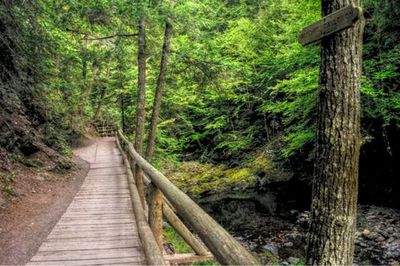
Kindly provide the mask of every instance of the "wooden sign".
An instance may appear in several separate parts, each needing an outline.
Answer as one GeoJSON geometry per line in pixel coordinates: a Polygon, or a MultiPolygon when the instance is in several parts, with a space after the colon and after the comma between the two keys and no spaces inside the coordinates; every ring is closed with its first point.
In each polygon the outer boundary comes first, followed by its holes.
{"type": "Polygon", "coordinates": [[[345,29],[351,27],[356,20],[362,15],[362,8],[350,5],[326,16],[321,20],[310,25],[304,28],[299,37],[299,42],[303,45],[307,45],[315,42],[325,37],[337,32],[345,29]]]}

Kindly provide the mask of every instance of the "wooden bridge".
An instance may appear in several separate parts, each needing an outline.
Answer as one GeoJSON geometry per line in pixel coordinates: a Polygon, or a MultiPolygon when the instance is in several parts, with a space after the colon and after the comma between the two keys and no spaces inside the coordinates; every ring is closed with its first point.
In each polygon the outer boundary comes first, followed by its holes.
{"type": "Polygon", "coordinates": [[[160,172],[139,155],[121,131],[107,130],[106,135],[113,131],[115,137],[100,137],[93,145],[77,150],[78,155],[90,163],[90,170],[80,190],[64,214],[48,236],[28,265],[102,265],[106,264],[135,265],[167,265],[184,263],[188,264],[198,260],[206,260],[215,259],[222,264],[237,265],[254,265],[259,264],[253,256],[223,228],[206,213],[191,199],[174,185],[160,172]],[[193,250],[193,254],[183,254],[167,255],[164,251],[159,239],[162,239],[162,230],[148,222],[148,215],[154,213],[160,213],[182,237],[193,250]],[[150,196],[146,203],[141,196],[144,188],[134,177],[136,167],[142,169],[145,174],[143,182],[149,190],[159,187],[165,198],[161,204],[152,201],[150,196]]]}

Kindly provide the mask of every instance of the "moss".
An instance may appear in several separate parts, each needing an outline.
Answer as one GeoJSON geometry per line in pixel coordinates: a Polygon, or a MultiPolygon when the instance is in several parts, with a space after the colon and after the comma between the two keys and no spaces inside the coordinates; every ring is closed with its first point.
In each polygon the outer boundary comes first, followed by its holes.
{"type": "Polygon", "coordinates": [[[258,258],[259,260],[262,264],[275,265],[279,265],[279,258],[273,254],[269,251],[263,251],[262,253],[258,254],[258,258]]]}
{"type": "Polygon", "coordinates": [[[242,188],[254,186],[256,182],[256,178],[249,168],[241,168],[227,169],[227,167],[223,165],[202,164],[197,162],[183,162],[171,175],[171,179],[176,185],[189,194],[193,196],[197,196],[203,193],[216,193],[230,191],[234,188],[242,188]]]}
{"type": "Polygon", "coordinates": [[[259,152],[247,162],[247,166],[251,169],[254,174],[266,173],[270,172],[274,170],[274,164],[272,160],[266,153],[267,152],[259,152]]]}
{"type": "Polygon", "coordinates": [[[14,173],[9,173],[11,174],[0,174],[0,189],[7,194],[11,196],[17,196],[17,194],[15,188],[15,179],[16,177],[14,173]]]}

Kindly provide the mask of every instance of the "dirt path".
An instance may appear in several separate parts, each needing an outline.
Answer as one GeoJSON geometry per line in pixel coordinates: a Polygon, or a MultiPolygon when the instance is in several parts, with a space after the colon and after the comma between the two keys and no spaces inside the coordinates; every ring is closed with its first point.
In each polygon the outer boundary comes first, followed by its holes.
{"type": "MultiPolygon", "coordinates": [[[[17,265],[25,264],[34,255],[41,244],[67,208],[83,182],[89,169],[89,164],[85,161],[76,156],[73,159],[76,165],[75,169],[65,174],[50,172],[46,173],[46,178],[39,181],[35,180],[35,186],[29,188],[19,194],[18,198],[6,209],[0,209],[0,264],[17,265]]],[[[32,176],[28,178],[36,178],[32,176]]]]}

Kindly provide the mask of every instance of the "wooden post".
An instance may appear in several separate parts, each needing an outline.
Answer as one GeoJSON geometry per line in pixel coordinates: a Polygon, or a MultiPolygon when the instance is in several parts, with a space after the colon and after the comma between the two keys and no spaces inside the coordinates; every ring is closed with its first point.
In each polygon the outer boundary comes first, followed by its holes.
{"type": "Polygon", "coordinates": [[[148,209],[149,225],[153,232],[155,238],[159,246],[160,250],[163,250],[163,221],[162,216],[163,200],[163,196],[161,191],[152,183],[150,183],[147,188],[148,194],[148,203],[149,211],[148,209]]]}
{"type": "MultiPolygon", "coordinates": [[[[163,196],[163,201],[162,210],[163,214],[166,219],[172,226],[177,232],[195,252],[198,255],[205,256],[209,256],[209,252],[202,242],[200,242],[192,233],[175,213],[175,211],[170,205],[167,199],[163,196]]],[[[144,182],[148,187],[151,181],[144,175],[144,182]]]]}

